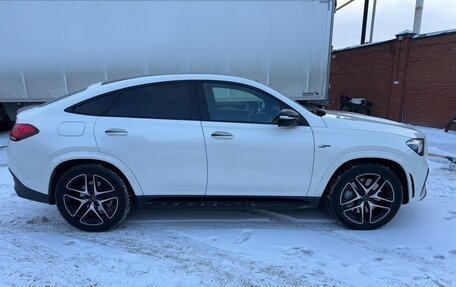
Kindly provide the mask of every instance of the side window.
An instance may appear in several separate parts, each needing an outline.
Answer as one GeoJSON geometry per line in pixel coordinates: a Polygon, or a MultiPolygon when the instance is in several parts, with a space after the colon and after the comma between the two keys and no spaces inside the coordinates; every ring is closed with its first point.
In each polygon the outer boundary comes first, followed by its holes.
{"type": "Polygon", "coordinates": [[[69,112],[71,112],[79,114],[99,116],[103,114],[109,106],[114,99],[115,98],[115,94],[106,94],[108,95],[99,96],[84,102],[75,106],[75,107],[68,109],[69,112]]]}
{"type": "Polygon", "coordinates": [[[207,105],[209,120],[218,121],[240,122],[251,123],[272,123],[282,108],[280,102],[271,97],[251,88],[229,84],[219,83],[204,83],[203,88],[207,105]]]}
{"type": "Polygon", "coordinates": [[[131,117],[135,117],[136,115],[136,89],[132,89],[124,91],[119,97],[118,97],[116,101],[112,106],[107,113],[108,116],[131,117]]]}
{"type": "Polygon", "coordinates": [[[184,83],[174,83],[160,84],[140,87],[127,90],[122,93],[107,113],[108,116],[129,117],[165,119],[188,120],[194,116],[194,104],[192,96],[194,85],[191,83],[182,82],[184,83]]]}

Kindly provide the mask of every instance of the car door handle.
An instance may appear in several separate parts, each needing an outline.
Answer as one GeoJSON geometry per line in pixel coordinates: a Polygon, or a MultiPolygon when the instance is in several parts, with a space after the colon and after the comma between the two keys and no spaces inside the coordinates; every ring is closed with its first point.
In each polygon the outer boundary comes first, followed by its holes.
{"type": "Polygon", "coordinates": [[[221,131],[217,131],[215,132],[214,132],[210,135],[215,139],[232,139],[233,137],[234,136],[230,133],[221,131]]]}
{"type": "Polygon", "coordinates": [[[111,129],[107,129],[105,132],[106,135],[111,136],[124,136],[128,135],[128,132],[126,130],[113,128],[111,129]]]}

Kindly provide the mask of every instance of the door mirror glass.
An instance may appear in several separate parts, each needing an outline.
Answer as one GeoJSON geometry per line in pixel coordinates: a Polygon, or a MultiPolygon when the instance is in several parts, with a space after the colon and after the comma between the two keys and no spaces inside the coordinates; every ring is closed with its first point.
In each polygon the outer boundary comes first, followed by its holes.
{"type": "Polygon", "coordinates": [[[300,116],[299,115],[296,111],[289,109],[282,109],[279,113],[276,118],[277,120],[277,124],[279,127],[282,126],[289,126],[287,127],[297,126],[299,123],[300,116]]]}

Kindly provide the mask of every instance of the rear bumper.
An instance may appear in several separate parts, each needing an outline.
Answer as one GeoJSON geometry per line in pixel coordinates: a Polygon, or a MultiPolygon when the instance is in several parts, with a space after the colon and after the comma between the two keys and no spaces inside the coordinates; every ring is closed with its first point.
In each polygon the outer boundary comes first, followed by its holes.
{"type": "Polygon", "coordinates": [[[24,185],[10,170],[14,180],[14,186],[16,194],[20,197],[23,198],[39,202],[50,204],[49,200],[48,195],[39,192],[29,188],[24,185]]]}

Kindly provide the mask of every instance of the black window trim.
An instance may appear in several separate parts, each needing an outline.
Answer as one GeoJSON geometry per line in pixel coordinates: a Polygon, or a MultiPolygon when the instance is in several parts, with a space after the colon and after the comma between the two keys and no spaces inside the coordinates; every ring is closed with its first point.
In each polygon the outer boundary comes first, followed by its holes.
{"type": "Polygon", "coordinates": [[[200,121],[200,108],[198,102],[196,82],[193,80],[172,80],[168,81],[164,81],[152,83],[143,84],[132,86],[127,87],[95,96],[77,103],[69,107],[64,110],[66,112],[83,115],[100,117],[119,118],[130,118],[164,120],[193,121],[200,121]],[[188,83],[192,84],[190,98],[190,119],[176,119],[152,117],[123,116],[119,116],[107,115],[107,113],[115,103],[120,96],[126,91],[140,88],[145,87],[156,86],[166,84],[173,84],[176,83],[188,83]],[[109,94],[113,94],[113,98],[110,103],[104,111],[99,115],[92,115],[88,114],[78,113],[74,111],[75,108],[88,102],[104,96],[111,95],[109,94]]]}
{"type": "Polygon", "coordinates": [[[100,116],[107,112],[112,105],[115,101],[117,99],[118,95],[114,95],[119,92],[116,90],[117,91],[113,91],[98,95],[87,99],[72,105],[64,109],[65,112],[82,115],[99,117],[100,116]],[[111,101],[100,115],[88,114],[86,113],[76,112],[75,109],[89,102],[105,96],[110,96],[108,95],[113,95],[111,101]]]}
{"type": "Polygon", "coordinates": [[[205,83],[209,84],[213,83],[217,84],[221,84],[241,87],[250,89],[258,92],[272,99],[277,101],[282,106],[287,109],[295,110],[300,116],[299,126],[310,126],[306,119],[297,111],[281,100],[274,96],[261,89],[246,84],[235,82],[220,80],[196,80],[196,85],[198,101],[200,113],[201,121],[214,122],[238,123],[249,124],[277,125],[277,123],[253,122],[238,121],[220,120],[216,120],[210,119],[208,108],[203,85],[205,83]]]}

